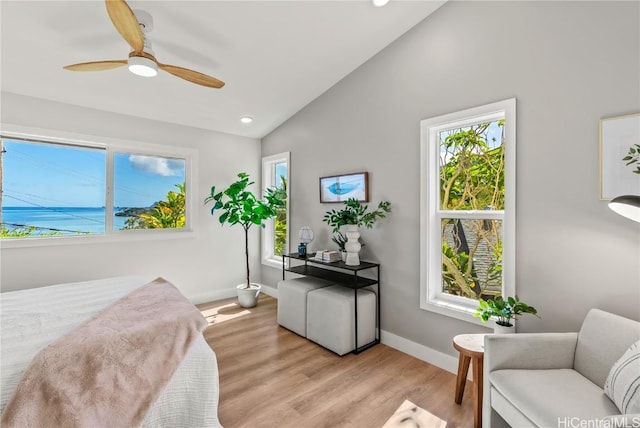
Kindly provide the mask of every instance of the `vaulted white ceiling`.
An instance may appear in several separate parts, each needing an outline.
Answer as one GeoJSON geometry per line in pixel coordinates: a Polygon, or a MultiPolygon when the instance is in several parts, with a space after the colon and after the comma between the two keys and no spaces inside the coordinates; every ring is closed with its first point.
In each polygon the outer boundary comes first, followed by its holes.
{"type": "MultiPolygon", "coordinates": [[[[226,82],[222,89],[212,89],[191,83],[162,72],[156,78],[144,78],[131,74],[126,67],[100,72],[75,72],[63,70],[63,66],[80,62],[127,58],[130,48],[114,28],[107,14],[103,1],[2,1],[0,5],[1,23],[1,90],[86,107],[257,138],[264,136],[442,5],[444,1],[408,1],[392,0],[386,7],[374,8],[369,0],[277,1],[129,1],[130,8],[144,10],[153,16],[155,28],[148,34],[159,62],[197,70],[226,82]],[[238,120],[245,115],[253,117],[255,121],[248,126],[238,120]]],[[[394,76],[390,77],[380,85],[392,84],[394,76]]]]}

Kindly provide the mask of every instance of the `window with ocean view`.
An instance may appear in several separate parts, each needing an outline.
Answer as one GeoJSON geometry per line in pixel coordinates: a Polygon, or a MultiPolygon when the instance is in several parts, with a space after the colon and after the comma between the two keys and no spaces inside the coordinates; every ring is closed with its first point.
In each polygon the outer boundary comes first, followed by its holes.
{"type": "Polygon", "coordinates": [[[155,156],[147,156],[124,153],[114,153],[114,226],[119,224],[124,218],[124,225],[119,229],[179,228],[185,227],[185,219],[186,207],[185,203],[186,193],[185,185],[186,163],[184,159],[179,159],[155,156]]]}
{"type": "Polygon", "coordinates": [[[2,190],[0,202],[2,207],[2,237],[52,236],[105,233],[106,161],[106,151],[102,149],[6,139],[2,139],[2,190]]]}
{"type": "Polygon", "coordinates": [[[68,236],[107,235],[113,233],[123,234],[132,229],[173,229],[188,230],[188,205],[187,190],[189,157],[162,153],[151,148],[131,150],[125,146],[71,142],[65,142],[58,138],[40,140],[7,136],[1,138],[0,177],[0,237],[4,239],[39,238],[68,236]]]}

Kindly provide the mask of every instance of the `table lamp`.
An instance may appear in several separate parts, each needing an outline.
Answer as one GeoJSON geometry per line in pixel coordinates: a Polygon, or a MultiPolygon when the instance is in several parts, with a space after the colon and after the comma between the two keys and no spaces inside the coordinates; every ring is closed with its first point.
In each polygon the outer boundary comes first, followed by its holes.
{"type": "Polygon", "coordinates": [[[313,240],[314,236],[313,232],[310,227],[306,226],[300,229],[299,233],[299,237],[300,243],[298,247],[298,254],[302,257],[306,257],[307,251],[307,245],[313,240]]]}

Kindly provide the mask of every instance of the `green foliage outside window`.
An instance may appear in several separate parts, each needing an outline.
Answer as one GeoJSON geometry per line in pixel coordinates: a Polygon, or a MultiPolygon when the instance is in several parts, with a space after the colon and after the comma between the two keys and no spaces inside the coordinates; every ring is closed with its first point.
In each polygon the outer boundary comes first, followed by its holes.
{"type": "Polygon", "coordinates": [[[275,228],[274,251],[274,256],[281,256],[286,249],[287,231],[287,188],[288,184],[286,179],[284,176],[280,176],[281,184],[277,189],[280,199],[284,202],[284,206],[278,207],[276,208],[277,214],[274,221],[275,228]]]}
{"type": "MultiPolygon", "coordinates": [[[[440,205],[442,210],[461,211],[504,210],[505,199],[504,176],[505,157],[504,130],[504,119],[491,123],[480,123],[470,127],[441,133],[440,152],[440,205]],[[500,130],[500,140],[490,137],[490,131],[495,132],[496,128],[500,130]]],[[[493,219],[467,219],[457,218],[454,214],[442,220],[442,261],[443,291],[450,294],[476,299],[494,296],[500,293],[502,285],[502,221],[493,219]]]]}
{"type": "MultiPolygon", "coordinates": [[[[34,226],[29,226],[14,228],[8,228],[3,225],[0,225],[0,238],[22,238],[26,237],[47,236],[58,236],[63,234],[61,232],[51,231],[47,231],[45,232],[40,230],[34,226]]],[[[77,232],[80,234],[82,232],[77,232]]]]}
{"type": "Polygon", "coordinates": [[[185,227],[186,217],[186,198],[185,183],[175,185],[179,192],[169,191],[166,196],[166,200],[162,200],[156,203],[150,211],[127,219],[125,223],[125,229],[145,229],[168,228],[181,228],[185,227]]]}

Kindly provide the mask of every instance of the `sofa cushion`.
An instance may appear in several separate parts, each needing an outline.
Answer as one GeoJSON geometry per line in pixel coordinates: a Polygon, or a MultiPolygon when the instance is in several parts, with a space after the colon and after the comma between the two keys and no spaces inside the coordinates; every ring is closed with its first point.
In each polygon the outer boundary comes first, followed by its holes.
{"type": "Polygon", "coordinates": [[[493,387],[504,397],[525,417],[539,427],[553,427],[558,426],[559,420],[568,417],[576,417],[586,419],[596,419],[619,412],[614,403],[605,395],[603,390],[576,371],[571,369],[525,370],[518,370],[506,369],[490,372],[489,377],[493,387]]]}
{"type": "Polygon", "coordinates": [[[614,364],[608,376],[604,386],[604,390],[606,394],[616,405],[622,414],[634,413],[640,413],[640,341],[633,344],[614,364]]]}
{"type": "Polygon", "coordinates": [[[576,348],[573,368],[597,385],[602,388],[613,364],[628,348],[632,344],[640,339],[640,323],[626,318],[597,309],[591,309],[585,318],[580,331],[576,348]]]}

